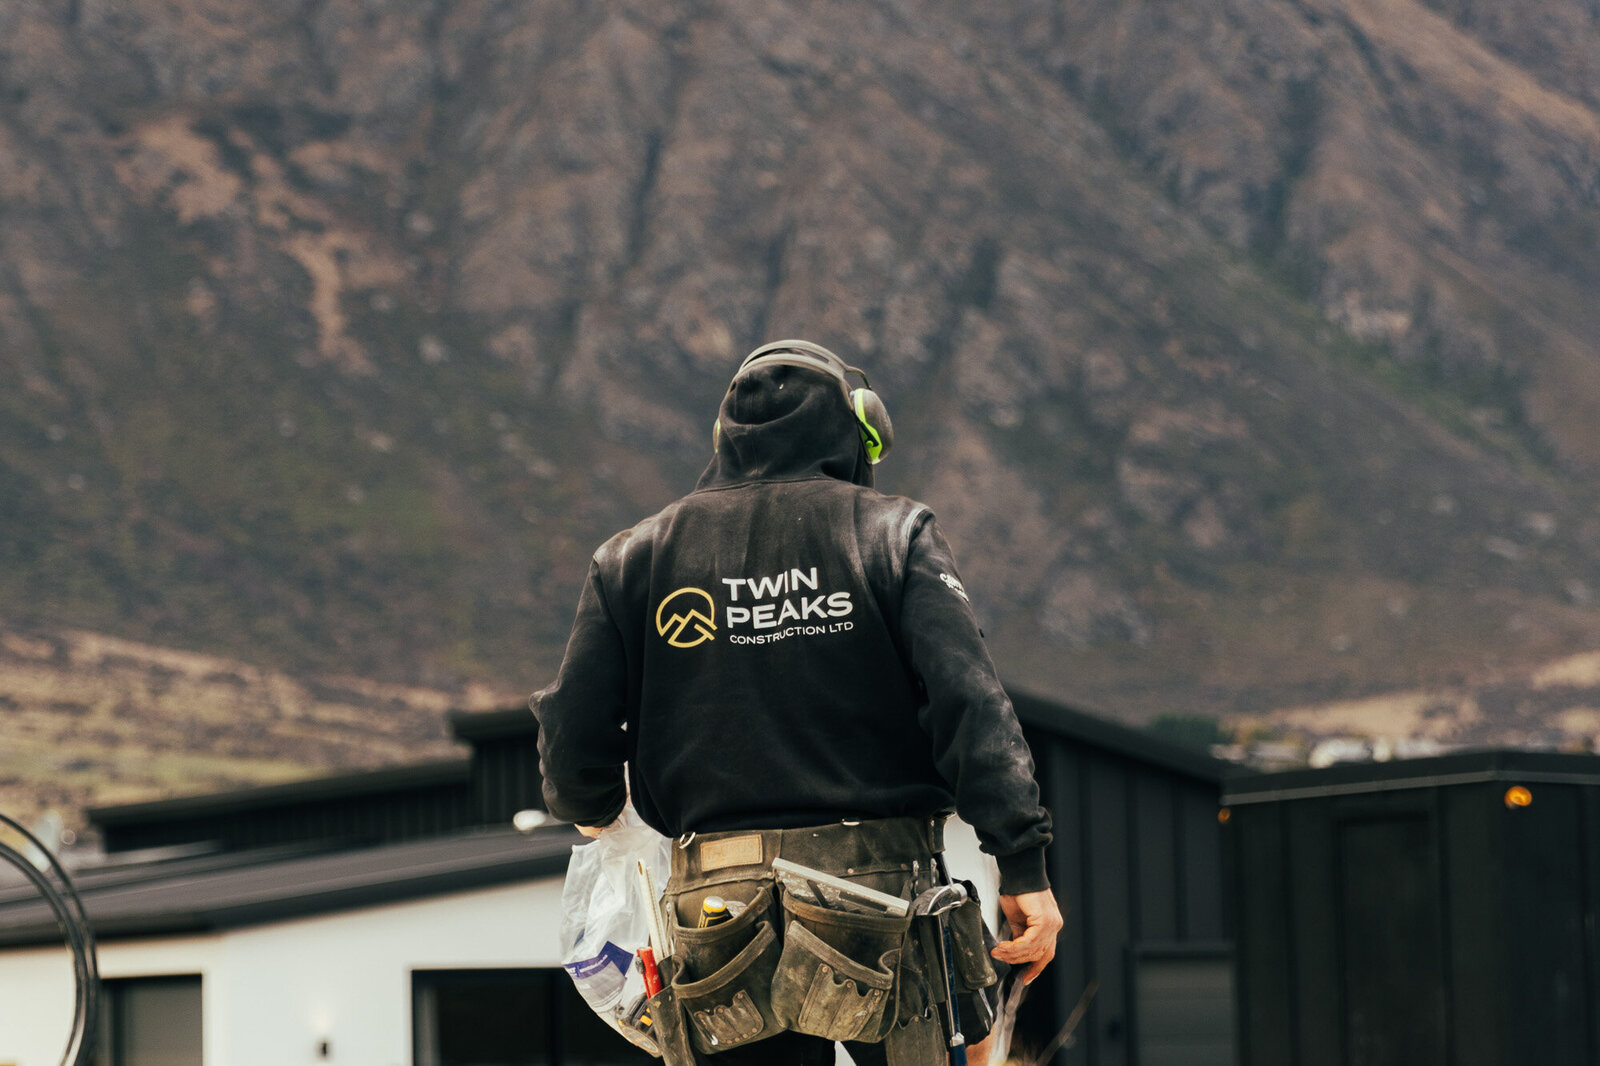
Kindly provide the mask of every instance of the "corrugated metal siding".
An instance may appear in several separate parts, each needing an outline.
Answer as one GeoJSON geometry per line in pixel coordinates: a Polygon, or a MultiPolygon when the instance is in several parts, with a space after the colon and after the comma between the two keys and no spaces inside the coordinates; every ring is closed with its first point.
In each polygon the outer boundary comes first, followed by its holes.
{"type": "Polygon", "coordinates": [[[432,836],[480,823],[474,816],[476,806],[466,783],[380,795],[357,797],[333,803],[322,801],[289,804],[250,811],[116,826],[102,829],[106,851],[114,852],[212,842],[224,850],[241,850],[301,843],[389,843],[432,836]]]}
{"type": "Polygon", "coordinates": [[[1600,1065],[1600,759],[1531,753],[1487,753],[1264,777],[1234,791],[1228,834],[1237,874],[1239,1008],[1244,1066],[1412,1066],[1519,1066],[1526,1062],[1600,1065]],[[1504,793],[1514,783],[1531,788],[1532,806],[1508,809],[1504,793]]]}
{"type": "Polygon", "coordinates": [[[464,760],[457,766],[428,766],[411,775],[393,772],[321,780],[214,797],[209,805],[204,797],[91,812],[108,853],[208,844],[226,851],[313,843],[374,844],[422,838],[480,824],[469,764],[464,760]]]}
{"type": "Polygon", "coordinates": [[[1185,772],[1180,766],[1147,762],[1112,748],[1093,745],[1033,725],[1024,729],[1035,759],[1043,800],[1054,816],[1055,839],[1050,853],[1051,879],[1067,919],[1056,959],[1029,996],[1040,1002],[1031,1018],[1026,1004],[1018,1027],[1024,1039],[1043,1045],[1073,1008],[1090,979],[1098,980],[1098,993],[1073,1045],[1057,1054],[1056,1066],[1136,1066],[1129,1030],[1134,1009],[1130,962],[1135,948],[1148,944],[1218,946],[1231,932],[1224,895],[1222,841],[1218,823],[1219,782],[1185,772]]]}
{"type": "Polygon", "coordinates": [[[473,757],[473,783],[478,816],[486,825],[507,822],[520,810],[544,808],[535,732],[524,735],[479,741],[475,745],[473,757]]]}

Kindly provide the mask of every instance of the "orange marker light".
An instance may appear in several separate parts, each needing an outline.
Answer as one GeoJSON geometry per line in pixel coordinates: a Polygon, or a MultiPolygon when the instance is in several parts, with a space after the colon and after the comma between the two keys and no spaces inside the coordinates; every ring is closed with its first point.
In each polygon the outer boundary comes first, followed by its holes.
{"type": "Polygon", "coordinates": [[[1220,824],[1227,824],[1231,818],[1231,808],[1224,807],[1219,809],[1217,815],[1217,819],[1220,824]]]}
{"type": "Polygon", "coordinates": [[[1508,809],[1522,808],[1530,806],[1532,802],[1531,792],[1526,787],[1518,785],[1508,789],[1504,796],[1504,803],[1508,809]]]}

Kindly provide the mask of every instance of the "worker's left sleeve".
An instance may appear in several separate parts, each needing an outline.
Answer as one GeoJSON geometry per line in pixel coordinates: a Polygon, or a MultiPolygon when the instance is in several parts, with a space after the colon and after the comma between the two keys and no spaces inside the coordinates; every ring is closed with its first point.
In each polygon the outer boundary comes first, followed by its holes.
{"type": "Polygon", "coordinates": [[[1049,889],[1044,852],[1052,837],[1050,814],[1041,806],[1032,757],[1009,698],[1000,681],[957,571],[950,548],[930,514],[912,535],[907,558],[900,619],[902,647],[925,695],[918,719],[931,744],[936,767],[954,790],[957,813],[975,828],[982,848],[996,857],[1002,894],[1012,895],[1049,889]]]}
{"type": "Polygon", "coordinates": [[[628,756],[627,735],[624,729],[628,670],[621,636],[607,607],[598,564],[592,563],[557,680],[530,698],[530,706],[539,722],[538,744],[543,795],[550,814],[579,825],[607,826],[621,814],[626,802],[624,767],[628,756]]]}

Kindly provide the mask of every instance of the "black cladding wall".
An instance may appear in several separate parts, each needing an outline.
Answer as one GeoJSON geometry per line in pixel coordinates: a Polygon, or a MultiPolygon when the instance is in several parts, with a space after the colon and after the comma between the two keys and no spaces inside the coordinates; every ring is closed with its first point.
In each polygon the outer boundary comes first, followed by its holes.
{"type": "Polygon", "coordinates": [[[1229,852],[1234,869],[1241,1063],[1245,1066],[1600,1066],[1600,939],[1600,758],[1520,752],[1484,752],[1405,762],[1269,775],[1233,781],[1227,788],[1229,852]]]}
{"type": "Polygon", "coordinates": [[[1043,800],[1053,815],[1055,838],[1049,853],[1051,882],[1065,913],[1066,925],[1055,960],[1031,990],[1018,1024],[1038,1050],[1067,1018],[1091,979],[1099,986],[1074,1042],[1054,1059],[1057,1066],[1156,1066],[1169,1062],[1193,1066],[1233,1063],[1230,921],[1218,809],[1225,763],[1051,703],[1013,696],[1035,759],[1043,800]]]}
{"type": "Polygon", "coordinates": [[[534,718],[526,708],[453,714],[447,716],[456,739],[470,745],[470,756],[223,793],[89,810],[108,853],[199,845],[230,851],[288,845],[371,844],[423,839],[476,827],[506,825],[519,810],[543,807],[534,718]]]}

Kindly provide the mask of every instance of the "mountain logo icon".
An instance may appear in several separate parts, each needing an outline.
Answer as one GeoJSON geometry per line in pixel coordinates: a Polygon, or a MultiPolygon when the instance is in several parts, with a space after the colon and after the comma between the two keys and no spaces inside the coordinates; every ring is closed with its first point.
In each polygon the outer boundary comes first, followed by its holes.
{"type": "Polygon", "coordinates": [[[686,587],[677,590],[663,600],[656,611],[655,623],[658,634],[666,639],[670,646],[678,648],[690,648],[715,638],[715,604],[710,594],[698,588],[686,587]]]}

